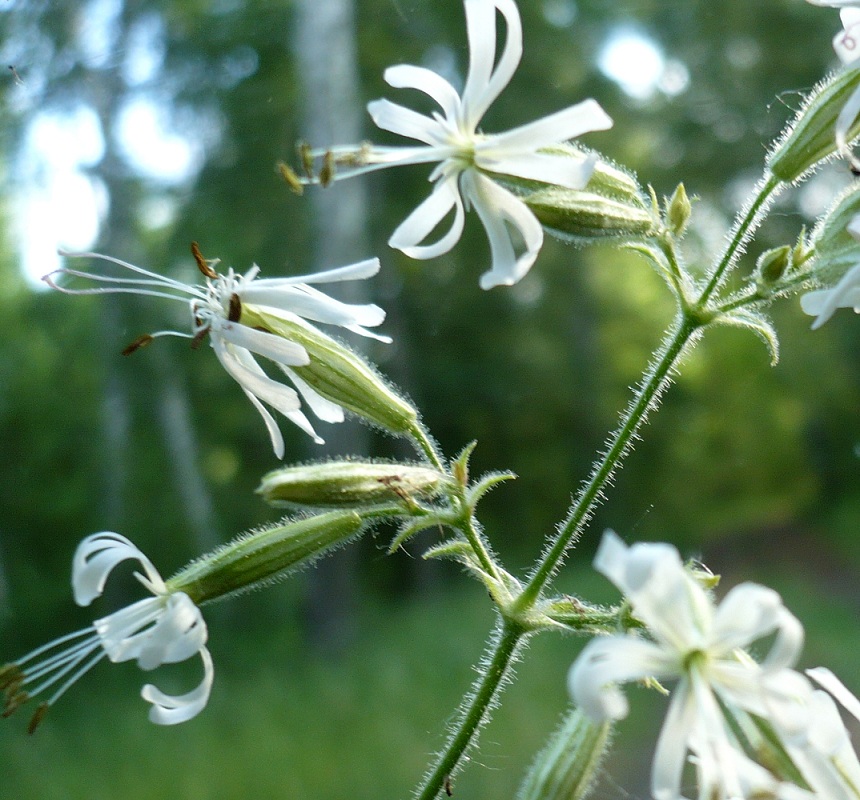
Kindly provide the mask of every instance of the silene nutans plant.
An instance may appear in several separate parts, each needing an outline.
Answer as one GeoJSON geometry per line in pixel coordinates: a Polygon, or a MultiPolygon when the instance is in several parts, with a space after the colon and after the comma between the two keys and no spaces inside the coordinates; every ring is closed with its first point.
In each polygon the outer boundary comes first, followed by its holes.
{"type": "MultiPolygon", "coordinates": [[[[856,344],[860,287],[860,0],[796,0],[603,7],[569,1],[457,0],[445,6],[356,0],[196,4],[92,0],[82,5],[11,2],[0,12],[9,67],[4,95],[9,131],[6,261],[22,251],[7,283],[3,401],[9,469],[0,555],[0,684],[6,753],[2,797],[453,797],[540,800],[651,796],[655,800],[860,800],[860,679],[846,656],[819,667],[820,642],[805,649],[804,614],[826,602],[856,604],[854,539],[820,532],[858,529],[858,362],[820,371],[845,335],[856,344]],[[76,742],[113,704],[114,752],[116,774],[101,775],[76,742]],[[796,554],[833,592],[795,605],[778,568],[796,554]],[[787,58],[806,42],[773,44],[781,22],[803,31],[834,29],[833,47],[787,58]],[[492,629],[469,650],[473,672],[450,665],[472,633],[475,599],[492,610],[492,629]],[[533,656],[539,633],[563,655],[561,671],[533,656]],[[419,575],[429,613],[413,614],[406,575],[419,575]],[[755,173],[732,178],[753,133],[759,157],[755,173]],[[752,121],[763,86],[784,73],[783,91],[752,121]],[[816,417],[781,374],[784,369],[823,406],[816,417]],[[73,601],[93,614],[62,609],[68,558],[73,601]],[[801,62],[818,64],[818,76],[798,89],[801,62]],[[798,459],[806,431],[817,458],[798,459]],[[646,325],[666,311],[661,340],[646,325]],[[761,30],[742,30],[749,13],[762,16],[761,30]],[[673,535],[672,510],[691,509],[673,535]],[[56,631],[40,631],[46,617],[60,613],[56,631]]],[[[846,654],[860,634],[857,616],[823,612],[846,654]]]]}

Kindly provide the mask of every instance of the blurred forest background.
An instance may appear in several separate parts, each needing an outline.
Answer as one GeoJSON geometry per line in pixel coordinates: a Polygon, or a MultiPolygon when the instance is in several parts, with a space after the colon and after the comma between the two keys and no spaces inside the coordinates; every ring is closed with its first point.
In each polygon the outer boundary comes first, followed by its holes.
{"type": "MultiPolygon", "coordinates": [[[[477,438],[473,470],[511,469],[521,477],[488,497],[480,518],[509,568],[525,570],[568,504],[672,315],[672,300],[644,262],[606,247],[579,250],[549,240],[532,272],[515,288],[481,292],[476,282],[489,263],[486,239],[475,214],[455,251],[431,262],[412,262],[384,245],[391,231],[429,191],[426,167],[381,173],[296,197],[274,169],[302,137],[318,145],[385,138],[363,113],[366,101],[384,95],[410,105],[412,99],[383,85],[382,70],[395,63],[423,63],[460,82],[468,58],[460,0],[4,0],[0,5],[0,105],[0,275],[0,662],[93,619],[93,610],[74,608],[69,589],[70,556],[83,535],[110,528],[133,539],[166,576],[221,540],[278,516],[253,493],[259,478],[277,465],[259,417],[207,349],[165,339],[125,360],[119,351],[140,333],[186,324],[186,310],[139,298],[71,298],[44,291],[37,277],[59,266],[56,248],[92,248],[171,275],[195,280],[188,243],[242,272],[256,261],[266,276],[301,274],[378,254],[384,271],[358,290],[386,308],[393,345],[374,345],[368,355],[413,398],[448,456],[477,438]]],[[[197,681],[196,666],[143,676],[134,665],[100,666],[64,697],[30,739],[19,715],[0,726],[0,796],[17,799],[406,798],[469,681],[493,617],[484,592],[448,565],[424,564],[418,547],[385,558],[386,530],[273,589],[206,610],[217,675],[210,706],[198,719],[172,730],[152,727],[137,691],[147,679],[174,691],[197,681]]],[[[856,690],[860,555],[860,367],[857,319],[845,311],[814,334],[794,298],[775,309],[783,360],[773,369],[761,344],[744,333],[716,330],[693,353],[559,581],[564,589],[609,602],[615,593],[587,569],[600,530],[610,525],[629,540],[670,540],[724,574],[727,585],[749,578],[772,584],[808,625],[807,666],[826,661],[856,690]]],[[[762,168],[764,151],[809,88],[835,64],[830,44],[839,16],[797,0],[522,0],[525,52],[519,72],[483,122],[486,131],[504,130],[593,95],[615,119],[615,129],[584,139],[667,196],[681,179],[697,199],[686,251],[703,268],[762,168]]],[[[455,782],[454,797],[511,798],[522,771],[566,706],[564,676],[581,643],[547,635],[535,641],[472,766],[455,782]]],[[[766,247],[791,241],[853,177],[836,162],[780,202],[742,268],[766,247]]],[[[634,717],[625,723],[598,798],[640,797],[653,741],[636,742],[648,708],[662,715],[662,701],[634,691],[634,717]]],[[[347,421],[319,448],[284,421],[288,463],[342,452],[412,459],[404,444],[347,421]]],[[[123,602],[123,586],[114,586],[108,602],[123,602]]]]}

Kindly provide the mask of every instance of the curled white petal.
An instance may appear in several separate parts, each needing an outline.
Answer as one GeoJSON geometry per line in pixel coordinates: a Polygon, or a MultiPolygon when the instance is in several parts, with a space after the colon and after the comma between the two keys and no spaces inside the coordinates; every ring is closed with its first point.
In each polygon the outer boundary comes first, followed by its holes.
{"type": "Polygon", "coordinates": [[[165,587],[162,578],[149,559],[127,538],[112,532],[100,532],[87,537],[80,543],[73,558],[72,579],[73,594],[76,603],[81,606],[88,606],[94,599],[102,594],[108,575],[121,562],[130,559],[138,560],[147,576],[142,581],[152,592],[163,592],[165,587]]]}
{"type": "Polygon", "coordinates": [[[456,178],[451,178],[437,184],[430,196],[415,209],[394,232],[388,242],[389,246],[400,250],[412,258],[421,259],[433,258],[449,251],[459,240],[464,226],[465,214],[463,204],[456,186],[456,178]],[[448,232],[432,245],[419,245],[444,218],[453,209],[456,215],[448,232]]]}
{"type": "Polygon", "coordinates": [[[577,104],[532,122],[493,136],[490,141],[493,147],[503,149],[531,151],[570,140],[589,132],[610,129],[614,122],[595,100],[588,99],[577,104]]]}
{"type": "Polygon", "coordinates": [[[860,313],[860,263],[845,273],[838,283],[830,289],[816,290],[808,292],[801,297],[801,307],[804,313],[817,316],[812,325],[813,330],[820,328],[824,323],[828,321],[839,308],[853,308],[855,312],[860,313]]]}
{"type": "Polygon", "coordinates": [[[627,715],[629,707],[626,698],[619,688],[618,684],[663,674],[670,668],[660,650],[656,645],[633,636],[619,636],[594,639],[588,643],[572,666],[568,676],[568,687],[572,698],[583,711],[595,720],[620,719],[627,715]]]}
{"type": "Polygon", "coordinates": [[[234,346],[243,349],[272,360],[278,363],[293,366],[303,366],[311,363],[307,352],[303,346],[266,331],[260,331],[238,323],[224,322],[217,329],[212,331],[213,342],[220,338],[234,346]]]}
{"type": "Polygon", "coordinates": [[[543,229],[533,214],[524,203],[507,190],[474,170],[463,174],[461,181],[463,192],[469,202],[475,209],[487,233],[491,249],[492,261],[490,270],[482,275],[480,281],[481,288],[488,289],[500,285],[512,285],[525,276],[535,261],[543,242],[543,229]],[[511,228],[517,232],[523,249],[518,256],[512,237],[511,228]]]}
{"type": "Polygon", "coordinates": [[[214,678],[214,666],[211,656],[206,648],[202,648],[199,652],[204,666],[204,677],[200,684],[193,690],[185,694],[177,696],[168,695],[151,684],[147,684],[142,687],[141,694],[144,700],[153,704],[148,717],[153,723],[163,725],[173,725],[182,723],[194,717],[204,709],[208,702],[214,678]]]}
{"type": "Polygon", "coordinates": [[[447,118],[453,118],[456,114],[460,103],[460,99],[456,91],[446,79],[431,70],[421,67],[410,65],[396,65],[385,70],[384,78],[388,84],[395,88],[410,88],[422,91],[438,103],[447,118]]]}
{"type": "Polygon", "coordinates": [[[439,126],[437,121],[386,99],[379,99],[368,104],[368,111],[375,124],[381,129],[435,146],[441,144],[439,134],[439,126]]]}
{"type": "Polygon", "coordinates": [[[860,722],[860,701],[839,679],[831,670],[821,667],[808,669],[805,673],[814,680],[828,692],[856,719],[860,722]]]}

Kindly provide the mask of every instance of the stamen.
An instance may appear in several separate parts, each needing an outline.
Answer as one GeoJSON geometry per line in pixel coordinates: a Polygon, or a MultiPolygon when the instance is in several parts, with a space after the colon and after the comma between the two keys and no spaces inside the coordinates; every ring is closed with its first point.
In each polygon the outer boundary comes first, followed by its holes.
{"type": "Polygon", "coordinates": [[[279,161],[277,164],[277,168],[282,178],[288,185],[293,192],[298,195],[302,195],[304,187],[300,179],[294,170],[288,166],[285,162],[279,161]]]}
{"type": "Polygon", "coordinates": [[[323,159],[323,164],[319,173],[319,183],[324,188],[330,185],[333,181],[335,177],[335,157],[331,150],[325,152],[323,159]]]}
{"type": "Polygon", "coordinates": [[[218,275],[212,268],[211,264],[204,258],[196,241],[191,241],[191,252],[201,273],[206,277],[212,279],[217,279],[218,275]]]}
{"type": "Polygon", "coordinates": [[[301,162],[302,168],[306,175],[306,177],[312,180],[314,177],[314,169],[313,171],[314,158],[312,150],[309,144],[304,141],[302,141],[297,144],[297,151],[301,162]]]}
{"type": "Polygon", "coordinates": [[[196,333],[193,337],[190,345],[192,350],[198,350],[204,340],[208,334],[211,329],[207,326],[196,333]]]}
{"type": "Polygon", "coordinates": [[[241,300],[238,294],[232,293],[229,300],[228,322],[239,322],[240,318],[241,318],[242,308],[241,300]]]}
{"type": "Polygon", "coordinates": [[[147,346],[153,341],[154,337],[150,334],[144,334],[136,338],[120,352],[123,356],[127,356],[138,350],[147,346]]]}
{"type": "Polygon", "coordinates": [[[33,734],[50,707],[49,703],[43,701],[38,707],[31,720],[28,726],[28,734],[31,735],[33,734]]]}

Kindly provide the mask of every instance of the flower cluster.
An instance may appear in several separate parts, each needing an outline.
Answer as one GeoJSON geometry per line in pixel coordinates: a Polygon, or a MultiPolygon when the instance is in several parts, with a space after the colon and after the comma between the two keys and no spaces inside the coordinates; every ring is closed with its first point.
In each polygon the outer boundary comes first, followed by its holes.
{"type": "Polygon", "coordinates": [[[214,676],[213,662],[206,646],[207,628],[198,608],[184,592],[171,592],[148,558],[126,538],[116,533],[104,532],[91,535],[80,543],[73,558],[72,584],[75,601],[81,606],[87,606],[102,594],[109,575],[118,564],[129,559],[138,561],[144,574],[135,573],[135,577],[153,595],[95,621],[92,626],[59,638],[0,668],[0,689],[6,695],[3,716],[7,716],[28,700],[51,690],[50,696],[38,707],[30,725],[31,733],[50,706],[54,704],[70,686],[105,657],[115,663],[136,660],[141,669],[149,671],[163,664],[181,662],[198,653],[204,664],[204,678],[194,690],[180,696],[170,696],[149,683],[142,688],[141,696],[152,705],[149,715],[151,722],[162,725],[179,724],[196,716],[207,704],[214,676]]]}
{"type": "Polygon", "coordinates": [[[519,12],[513,0],[464,0],[469,48],[469,67],[462,95],[445,78],[426,68],[409,65],[392,66],[384,72],[385,81],[393,87],[415,89],[429,96],[442,110],[427,116],[385,99],[372,101],[367,108],[377,127],[422,143],[410,147],[342,146],[314,153],[337,167],[335,173],[324,180],[343,178],[393,166],[439,162],[428,179],[435,184],[432,193],[392,234],[389,245],[416,259],[430,259],[448,252],[460,240],[466,210],[474,207],[487,232],[492,252],[492,266],[480,279],[483,289],[516,283],[530,270],[544,241],[541,225],[525,204],[495,179],[509,177],[573,189],[583,189],[591,175],[596,159],[584,155],[551,153],[543,150],[589,132],[611,128],[612,121],[595,100],[590,99],[536,121],[500,134],[485,134],[478,128],[487,110],[512,78],[522,56],[522,30],[519,12]],[[453,210],[454,218],[448,231],[432,244],[421,244],[453,210]],[[497,12],[505,19],[506,35],[501,54],[496,62],[497,12]],[[515,252],[521,239],[522,253],[515,252]]]}
{"type": "Polygon", "coordinates": [[[178,300],[190,304],[191,333],[163,330],[141,337],[127,349],[126,353],[166,335],[190,338],[195,346],[207,337],[219,361],[230,376],[237,381],[266,424],[275,454],[281,459],[284,454],[284,441],[276,421],[264,405],[268,404],[320,443],[321,439],[301,409],[300,396],[319,419],[328,422],[341,422],[344,418],[343,407],[317,392],[295,369],[309,364],[310,357],[305,346],[284,336],[243,323],[243,313],[252,312],[290,323],[298,330],[312,333],[316,330],[307,320],[341,327],[352,332],[386,342],[391,340],[366,329],[383,323],[385,312],[377,306],[347,304],[331,298],[310,285],[368,278],[376,274],[380,265],[376,258],[313,275],[271,279],[258,279],[259,267],[255,265],[242,276],[231,269],[224,274],[216,273],[213,267],[219,262],[204,260],[195,244],[192,248],[198,267],[206,279],[202,285],[187,284],[108,256],[90,253],[76,254],[80,257],[98,258],[116,265],[138,277],[86,272],[67,267],[44,277],[52,287],[69,294],[127,293],[178,300]],[[254,356],[268,358],[288,376],[299,392],[266,375],[254,356]],[[57,275],[85,279],[109,285],[97,288],[71,288],[57,284],[57,275]]]}
{"type": "MultiPolygon", "coordinates": [[[[656,800],[681,799],[685,766],[690,763],[696,772],[700,798],[857,798],[860,783],[853,780],[860,770],[843,725],[833,706],[828,694],[814,690],[809,680],[794,669],[804,639],[801,625],[772,590],[749,582],[733,588],[718,606],[682,562],[675,548],[665,544],[638,544],[628,548],[612,531],[605,534],[594,563],[624,594],[634,617],[644,625],[647,634],[621,633],[591,640],[570,670],[569,687],[574,700],[595,720],[619,719],[627,715],[628,705],[617,684],[640,680],[677,680],[656,748],[652,776],[652,794],[656,800]],[[756,662],[747,650],[760,640],[771,641],[763,660],[756,662]],[[780,756],[787,756],[795,772],[774,767],[780,756]]],[[[859,716],[860,704],[828,671],[817,670],[810,675],[859,716]]]]}

